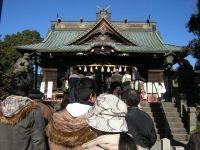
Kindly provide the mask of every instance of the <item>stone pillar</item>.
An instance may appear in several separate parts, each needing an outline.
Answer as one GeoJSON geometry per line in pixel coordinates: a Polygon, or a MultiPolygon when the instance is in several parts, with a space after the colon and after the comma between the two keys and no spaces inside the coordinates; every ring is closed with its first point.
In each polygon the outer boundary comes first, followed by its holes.
{"type": "Polygon", "coordinates": [[[188,126],[189,130],[188,130],[190,134],[191,132],[191,131],[195,130],[197,127],[197,123],[196,108],[194,107],[189,107],[188,110],[188,122],[189,128],[188,126]]]}
{"type": "Polygon", "coordinates": [[[175,146],[174,145],[173,150],[184,150],[184,147],[180,146],[175,146]]]}
{"type": "Polygon", "coordinates": [[[161,139],[161,150],[170,150],[171,149],[170,146],[171,148],[170,140],[166,138],[162,138],[164,139],[161,139]]]}

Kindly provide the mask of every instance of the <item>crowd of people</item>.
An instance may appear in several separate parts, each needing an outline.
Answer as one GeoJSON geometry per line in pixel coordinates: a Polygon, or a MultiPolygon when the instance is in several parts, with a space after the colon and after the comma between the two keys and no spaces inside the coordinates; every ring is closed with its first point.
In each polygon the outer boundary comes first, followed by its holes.
{"type": "Polygon", "coordinates": [[[30,72],[31,68],[26,70],[19,70],[15,72],[13,77],[12,94],[2,101],[1,105],[0,124],[0,149],[5,150],[62,150],[69,149],[73,150],[92,149],[116,149],[123,150],[128,149],[135,150],[139,148],[150,149],[156,141],[156,134],[152,119],[144,112],[139,109],[138,110],[139,96],[138,92],[130,88],[123,90],[119,81],[112,81],[109,92],[97,95],[97,86],[95,80],[88,77],[78,79],[74,74],[70,78],[74,80],[74,86],[67,104],[62,110],[56,111],[50,106],[43,103],[41,93],[32,89],[32,75],[30,72]],[[141,126],[145,121],[146,125],[141,126]]]}
{"type": "Polygon", "coordinates": [[[121,83],[122,79],[125,81],[130,82],[130,76],[123,77],[117,72],[113,74],[109,91],[99,95],[97,93],[97,85],[94,79],[88,77],[80,78],[77,76],[75,70],[69,78],[70,88],[71,88],[68,101],[62,110],[56,111],[50,106],[43,103],[41,94],[36,91],[32,91],[32,75],[30,72],[31,68],[24,70],[16,70],[13,77],[12,94],[2,101],[0,109],[0,150],[85,150],[102,150],[106,149],[111,150],[147,150],[152,148],[157,139],[156,132],[153,121],[149,115],[138,108],[138,104],[140,103],[140,93],[129,85],[125,85],[121,83]]]}

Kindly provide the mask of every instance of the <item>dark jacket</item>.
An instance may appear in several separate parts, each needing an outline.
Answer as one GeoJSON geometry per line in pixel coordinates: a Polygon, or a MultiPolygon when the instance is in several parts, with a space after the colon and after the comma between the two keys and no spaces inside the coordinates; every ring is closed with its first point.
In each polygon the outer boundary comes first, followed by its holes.
{"type": "Polygon", "coordinates": [[[69,98],[69,103],[73,103],[76,102],[77,98],[77,96],[75,92],[76,90],[75,89],[79,80],[79,76],[77,74],[74,74],[70,75],[68,82],[69,82],[69,91],[70,89],[69,98]]]}
{"type": "MultiPolygon", "coordinates": [[[[31,101],[26,104],[25,104],[23,108],[15,114],[12,115],[14,116],[8,117],[4,116],[4,113],[0,118],[0,150],[45,150],[46,148],[44,134],[45,136],[44,128],[45,126],[43,117],[41,113],[37,108],[38,106],[36,102],[35,101],[31,101]]],[[[3,106],[6,107],[6,105],[3,106]]]]}
{"type": "Polygon", "coordinates": [[[195,132],[197,133],[193,133],[190,137],[188,144],[187,143],[188,150],[200,150],[200,132],[195,132]]]}
{"type": "Polygon", "coordinates": [[[132,135],[135,141],[136,145],[139,145],[145,148],[151,148],[155,143],[157,138],[155,128],[153,122],[153,121],[150,116],[146,113],[135,107],[130,107],[129,109],[128,107],[128,112],[126,116],[126,120],[128,128],[128,132],[132,135]]]}

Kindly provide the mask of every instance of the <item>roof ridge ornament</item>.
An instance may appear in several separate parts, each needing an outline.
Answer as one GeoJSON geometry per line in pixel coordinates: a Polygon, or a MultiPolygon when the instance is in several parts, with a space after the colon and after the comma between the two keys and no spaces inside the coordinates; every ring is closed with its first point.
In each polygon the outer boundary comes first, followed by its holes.
{"type": "Polygon", "coordinates": [[[58,12],[57,15],[57,22],[58,24],[61,23],[61,17],[60,19],[58,12]]]}
{"type": "Polygon", "coordinates": [[[96,13],[96,19],[97,23],[100,19],[104,18],[108,21],[110,22],[111,20],[111,14],[108,9],[110,8],[110,5],[105,8],[102,8],[99,6],[96,7],[100,10],[96,13]]]}

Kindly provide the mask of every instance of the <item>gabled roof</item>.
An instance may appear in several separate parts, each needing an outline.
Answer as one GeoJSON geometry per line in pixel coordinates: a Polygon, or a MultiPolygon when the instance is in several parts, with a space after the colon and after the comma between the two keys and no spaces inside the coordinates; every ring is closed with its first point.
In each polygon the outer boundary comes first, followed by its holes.
{"type": "MultiPolygon", "coordinates": [[[[105,18],[103,18],[95,25],[94,26],[94,27],[90,29],[85,33],[82,34],[84,35],[81,35],[75,39],[76,40],[70,42],[70,45],[75,45],[79,44],[78,45],[86,43],[88,39],[92,39],[90,38],[94,36],[97,34],[101,34],[102,38],[105,34],[110,34],[116,37],[115,39],[119,40],[122,44],[127,45],[137,45],[136,42],[131,41],[118,32],[116,28],[115,30],[115,27],[110,24],[105,18]]],[[[108,41],[102,40],[101,41],[102,43],[106,43],[108,41]]]]}
{"type": "Polygon", "coordinates": [[[62,52],[66,53],[70,52],[74,53],[79,52],[87,52],[94,48],[98,46],[108,46],[115,50],[116,52],[121,53],[127,52],[128,53],[162,53],[164,54],[170,52],[178,53],[182,51],[181,47],[168,44],[165,44],[162,40],[159,33],[155,28],[155,23],[148,24],[143,22],[131,22],[127,23],[119,22],[109,22],[104,18],[97,22],[84,22],[84,24],[79,22],[62,22],[61,24],[53,23],[53,27],[50,31],[45,39],[40,43],[28,45],[18,46],[17,49],[20,50],[31,50],[41,52],[62,52]],[[110,40],[100,41],[102,40],[94,40],[94,39],[104,35],[108,35],[110,40]]]}

